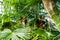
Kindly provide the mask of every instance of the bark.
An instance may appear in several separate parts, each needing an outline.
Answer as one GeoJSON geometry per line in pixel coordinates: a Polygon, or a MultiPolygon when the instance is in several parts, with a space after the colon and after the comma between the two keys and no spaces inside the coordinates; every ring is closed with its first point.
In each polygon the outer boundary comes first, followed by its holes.
{"type": "Polygon", "coordinates": [[[42,0],[42,1],[44,5],[44,7],[51,17],[54,13],[53,8],[54,5],[52,5],[52,1],[50,0],[42,0]]]}

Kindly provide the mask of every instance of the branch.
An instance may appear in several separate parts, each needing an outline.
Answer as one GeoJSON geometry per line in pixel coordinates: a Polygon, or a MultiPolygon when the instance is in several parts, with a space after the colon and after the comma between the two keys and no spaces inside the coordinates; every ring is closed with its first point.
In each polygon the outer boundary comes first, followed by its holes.
{"type": "Polygon", "coordinates": [[[44,5],[44,7],[51,17],[53,14],[54,14],[52,2],[51,0],[42,0],[42,1],[44,5]]]}

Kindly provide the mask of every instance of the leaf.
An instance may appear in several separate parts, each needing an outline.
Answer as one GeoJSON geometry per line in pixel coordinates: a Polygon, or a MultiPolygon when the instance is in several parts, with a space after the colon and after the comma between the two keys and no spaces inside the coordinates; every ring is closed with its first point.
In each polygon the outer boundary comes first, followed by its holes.
{"type": "MultiPolygon", "coordinates": [[[[34,31],[34,32],[36,36],[34,36],[33,40],[35,39],[39,39],[40,37],[40,40],[49,40],[53,38],[54,36],[52,33],[42,29],[37,29],[35,30],[34,31]]],[[[34,35],[34,34],[33,33],[33,35],[34,35]]]]}
{"type": "Polygon", "coordinates": [[[1,32],[0,33],[0,39],[5,37],[9,35],[11,32],[11,30],[7,29],[6,29],[1,32]]]}
{"type": "Polygon", "coordinates": [[[11,32],[11,30],[7,29],[1,32],[0,33],[0,39],[2,39],[2,38],[6,40],[17,40],[24,39],[22,40],[29,39],[30,39],[30,28],[21,28],[17,29],[15,31],[11,32]]]}
{"type": "Polygon", "coordinates": [[[44,36],[44,39],[47,39],[47,35],[48,35],[45,30],[41,29],[39,29],[34,32],[37,34],[39,35],[37,36],[42,36],[42,39],[44,36]]]}

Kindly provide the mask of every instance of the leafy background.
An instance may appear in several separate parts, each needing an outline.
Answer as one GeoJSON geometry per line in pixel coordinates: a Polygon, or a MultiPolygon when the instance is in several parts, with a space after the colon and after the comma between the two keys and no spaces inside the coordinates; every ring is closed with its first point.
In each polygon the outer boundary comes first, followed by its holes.
{"type": "Polygon", "coordinates": [[[59,14],[60,16],[59,10],[60,12],[60,0],[51,0],[53,1],[49,0],[2,0],[1,2],[0,0],[1,5],[0,3],[1,7],[3,7],[3,10],[1,12],[3,13],[0,13],[0,40],[60,40],[60,18],[59,14]],[[49,3],[50,1],[51,3],[51,5],[50,5],[49,4],[49,3]],[[56,5],[54,6],[55,7],[51,6],[52,5],[56,5]],[[53,10],[50,9],[52,8],[53,10]],[[45,3],[47,2],[48,2],[48,3],[45,3]],[[48,4],[47,6],[46,4],[48,4]],[[52,7],[50,8],[48,7],[52,7]],[[52,15],[53,13],[53,17],[52,15]]]}

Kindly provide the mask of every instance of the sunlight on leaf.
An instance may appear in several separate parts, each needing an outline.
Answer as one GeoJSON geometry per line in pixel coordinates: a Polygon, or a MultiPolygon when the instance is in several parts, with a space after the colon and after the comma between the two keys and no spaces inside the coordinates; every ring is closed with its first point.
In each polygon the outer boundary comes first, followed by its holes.
{"type": "Polygon", "coordinates": [[[19,29],[14,30],[16,31],[11,32],[11,30],[7,29],[3,31],[0,33],[1,35],[0,34],[0,39],[3,38],[6,40],[11,40],[9,39],[14,40],[18,40],[22,39],[26,40],[23,38],[30,39],[30,28],[21,28],[19,29]],[[7,31],[6,32],[6,30],[7,30],[7,31]]]}

